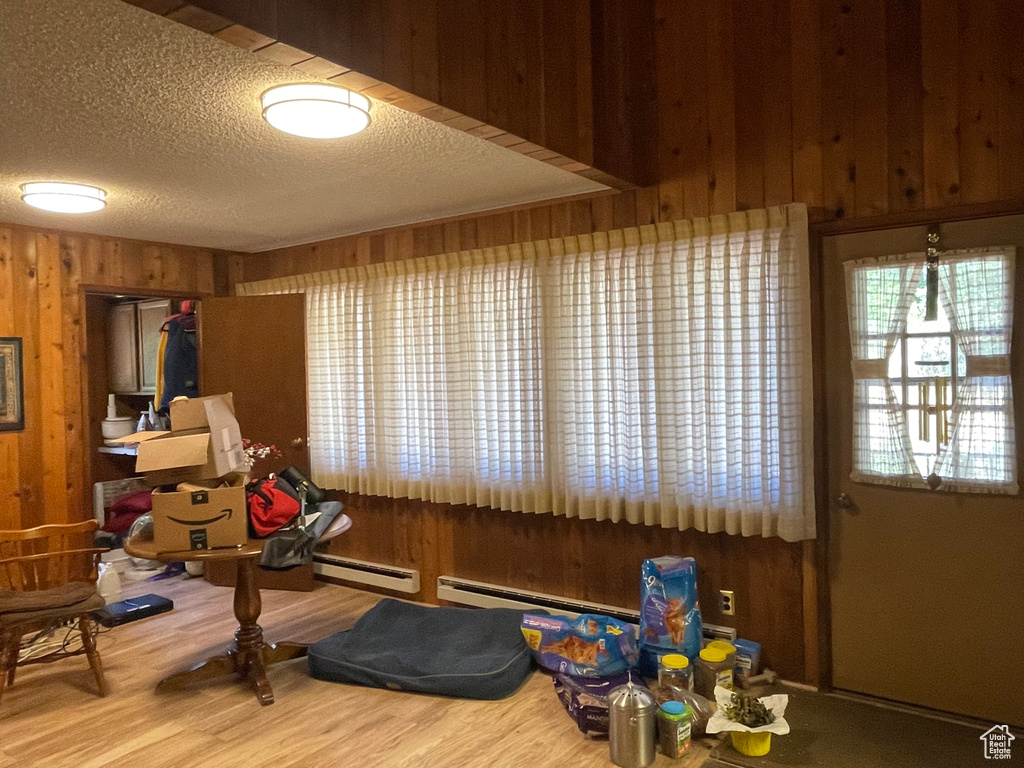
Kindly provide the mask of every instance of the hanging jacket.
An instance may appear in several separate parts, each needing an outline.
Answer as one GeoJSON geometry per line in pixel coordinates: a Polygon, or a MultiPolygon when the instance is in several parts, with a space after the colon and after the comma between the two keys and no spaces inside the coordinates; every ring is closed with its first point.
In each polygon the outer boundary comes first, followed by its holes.
{"type": "Polygon", "coordinates": [[[166,411],[171,401],[177,396],[199,397],[198,378],[197,345],[195,329],[195,314],[188,313],[169,318],[164,325],[166,336],[163,361],[163,385],[159,405],[160,411],[166,411]]]}

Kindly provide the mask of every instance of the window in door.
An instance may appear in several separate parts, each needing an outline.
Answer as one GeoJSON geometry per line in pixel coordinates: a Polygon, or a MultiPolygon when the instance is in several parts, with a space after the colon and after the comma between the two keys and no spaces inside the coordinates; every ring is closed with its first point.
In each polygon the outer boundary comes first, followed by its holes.
{"type": "Polygon", "coordinates": [[[925,319],[926,272],[922,253],[846,263],[854,388],[854,481],[970,492],[1016,493],[1016,454],[1009,358],[1013,303],[1014,249],[1008,247],[946,252],[939,261],[939,307],[935,320],[925,319]]]}
{"type": "Polygon", "coordinates": [[[908,314],[906,326],[889,361],[889,375],[894,394],[903,408],[915,462],[923,478],[932,475],[940,450],[949,443],[951,414],[959,381],[965,374],[966,358],[956,341],[943,305],[938,306],[936,320],[926,320],[926,279],[923,272],[908,314]]]}

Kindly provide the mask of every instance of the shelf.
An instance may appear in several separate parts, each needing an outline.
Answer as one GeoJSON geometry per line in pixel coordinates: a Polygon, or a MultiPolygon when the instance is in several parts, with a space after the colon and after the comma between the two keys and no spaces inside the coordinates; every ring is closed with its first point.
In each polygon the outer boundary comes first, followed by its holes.
{"type": "Polygon", "coordinates": [[[137,445],[128,445],[116,446],[100,445],[97,450],[100,453],[115,455],[136,456],[138,452],[137,445]]]}

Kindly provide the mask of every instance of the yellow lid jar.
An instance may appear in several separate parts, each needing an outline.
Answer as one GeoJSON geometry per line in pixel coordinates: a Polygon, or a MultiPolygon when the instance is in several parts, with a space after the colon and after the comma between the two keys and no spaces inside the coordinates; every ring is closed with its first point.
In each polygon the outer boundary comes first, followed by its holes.
{"type": "Polygon", "coordinates": [[[700,656],[696,664],[694,690],[698,693],[711,701],[715,701],[714,690],[717,685],[733,691],[733,669],[728,660],[728,654],[721,648],[709,645],[700,652],[700,656]]]}
{"type": "Polygon", "coordinates": [[[675,688],[683,690],[693,690],[692,668],[687,657],[681,654],[666,654],[659,659],[658,679],[659,686],[675,688]]]}

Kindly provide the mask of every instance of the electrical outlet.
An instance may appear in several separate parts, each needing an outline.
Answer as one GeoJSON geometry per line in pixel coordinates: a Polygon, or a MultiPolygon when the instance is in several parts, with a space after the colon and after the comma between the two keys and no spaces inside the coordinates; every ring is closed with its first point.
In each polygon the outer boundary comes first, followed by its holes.
{"type": "Polygon", "coordinates": [[[722,615],[735,615],[735,600],[733,590],[720,590],[720,607],[722,615]]]}

